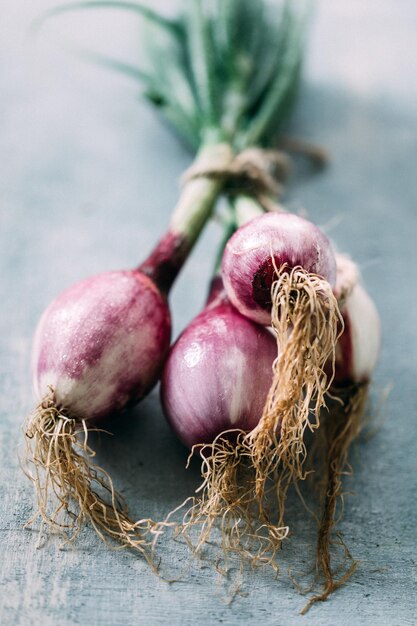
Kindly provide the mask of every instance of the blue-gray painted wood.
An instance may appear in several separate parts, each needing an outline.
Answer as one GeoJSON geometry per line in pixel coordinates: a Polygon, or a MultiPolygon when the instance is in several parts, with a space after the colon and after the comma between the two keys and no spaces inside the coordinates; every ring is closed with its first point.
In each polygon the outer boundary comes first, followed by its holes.
{"type": "MultiPolygon", "coordinates": [[[[3,0],[0,24],[0,218],[1,222],[0,407],[0,625],[88,626],[234,624],[262,622],[266,626],[363,624],[401,626],[416,624],[416,388],[417,334],[414,268],[417,264],[417,135],[416,44],[417,10],[414,0],[320,1],[313,26],[305,86],[293,126],[297,134],[324,145],[332,154],[332,166],[322,175],[298,178],[289,188],[287,199],[294,208],[305,207],[312,218],[328,229],[338,246],[359,261],[368,287],[379,307],[383,321],[384,343],[375,386],[379,392],[392,382],[394,388],[384,409],[387,420],[372,439],[356,446],[354,457],[355,474],[349,485],[357,494],[348,499],[342,531],[360,565],[351,583],[303,618],[297,615],[304,603],[284,574],[278,582],[267,572],[248,573],[244,595],[228,606],[215,574],[208,568],[195,567],[183,582],[169,586],[152,576],[143,562],[128,552],[110,552],[87,528],[73,549],[60,550],[56,540],[37,550],[38,533],[21,528],[32,512],[33,494],[17,463],[16,446],[22,440],[20,424],[32,405],[29,370],[31,336],[39,315],[51,298],[75,280],[106,269],[129,267],[142,260],[164,228],[178,192],[177,180],[190,158],[148,108],[137,100],[138,90],[128,81],[88,66],[61,52],[51,41],[79,41],[135,59],[137,44],[136,21],[114,14],[68,16],[50,23],[37,43],[25,37],[29,21],[50,3],[40,0],[29,3],[3,0]]],[[[99,456],[131,503],[134,515],[160,517],[198,485],[198,467],[185,471],[186,453],[165,424],[155,392],[138,408],[111,425],[116,436],[98,441],[99,456]]],[[[212,225],[197,247],[172,295],[176,334],[198,310],[203,301],[218,231],[212,225]]],[[[305,529],[301,511],[290,545],[297,546],[301,566],[312,546],[312,531],[305,529]]],[[[186,559],[182,547],[172,543],[166,547],[166,567],[175,567],[186,559]]]]}

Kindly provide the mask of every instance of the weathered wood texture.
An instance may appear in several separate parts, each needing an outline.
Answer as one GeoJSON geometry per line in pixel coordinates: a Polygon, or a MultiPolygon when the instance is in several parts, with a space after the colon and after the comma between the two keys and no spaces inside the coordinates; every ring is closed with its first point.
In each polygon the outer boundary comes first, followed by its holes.
{"type": "MultiPolygon", "coordinates": [[[[374,438],[355,447],[355,474],[349,485],[357,494],[348,498],[342,532],[361,564],[349,585],[303,619],[298,614],[304,603],[284,574],[278,582],[268,572],[248,574],[244,596],[238,596],[230,607],[214,573],[197,567],[182,582],[169,586],[151,575],[143,562],[130,553],[108,551],[88,528],[73,549],[60,550],[56,540],[37,550],[38,533],[22,529],[33,508],[33,491],[17,465],[16,446],[22,440],[20,425],[32,404],[29,371],[31,337],[39,314],[51,298],[72,282],[103,269],[130,267],[142,259],[163,229],[177,194],[177,180],[190,158],[144,104],[137,102],[137,88],[126,80],[85,65],[46,41],[79,41],[135,59],[137,22],[117,13],[91,16],[85,13],[52,21],[37,43],[24,37],[30,20],[49,4],[44,0],[2,0],[0,27],[0,208],[1,230],[0,405],[0,622],[1,626],[58,625],[113,626],[171,624],[261,623],[265,626],[363,624],[401,626],[416,624],[416,355],[417,341],[415,271],[417,264],[416,110],[417,10],[414,0],[351,0],[345,3],[321,0],[314,25],[304,88],[294,125],[296,134],[324,145],[332,155],[332,165],[323,175],[298,177],[289,188],[287,199],[293,208],[305,207],[311,217],[326,228],[341,250],[349,252],[360,263],[366,282],[382,313],[384,342],[375,388],[379,392],[392,382],[393,388],[384,410],[387,419],[374,438]]],[[[160,517],[198,484],[198,468],[185,472],[186,452],[174,439],[163,419],[156,392],[138,408],[111,425],[116,434],[99,442],[99,456],[128,498],[136,514],[160,517]]],[[[178,283],[172,298],[176,334],[198,310],[204,298],[217,231],[213,225],[204,237],[178,283]]],[[[313,542],[301,516],[290,544],[300,546],[303,560],[313,542]]],[[[167,545],[166,564],[175,568],[185,557],[181,546],[167,545]]]]}

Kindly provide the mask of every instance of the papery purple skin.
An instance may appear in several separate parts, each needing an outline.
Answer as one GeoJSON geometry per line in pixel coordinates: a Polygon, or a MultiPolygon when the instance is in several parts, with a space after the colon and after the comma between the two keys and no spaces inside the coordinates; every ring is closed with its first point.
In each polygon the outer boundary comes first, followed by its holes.
{"type": "Polygon", "coordinates": [[[380,351],[381,337],[380,319],[374,303],[361,284],[357,284],[348,298],[342,311],[342,315],[345,325],[344,331],[338,341],[336,348],[335,374],[332,385],[338,387],[369,382],[377,363],[380,351]]]}
{"type": "Polygon", "coordinates": [[[296,266],[300,266],[310,273],[318,274],[334,286],[336,277],[336,260],[329,240],[319,228],[307,220],[289,213],[268,213],[253,219],[238,229],[230,239],[223,254],[222,273],[225,288],[230,301],[241,313],[257,323],[271,325],[271,299],[270,294],[272,283],[276,278],[275,265],[278,269],[285,265],[289,271],[296,266]]]}
{"type": "Polygon", "coordinates": [[[89,420],[97,419],[139,400],[154,386],[158,378],[169,347],[171,331],[171,322],[167,301],[151,279],[137,270],[105,272],[77,283],[66,290],[51,303],[42,316],[36,331],[33,350],[33,379],[35,392],[40,401],[53,387],[56,405],[65,408],[69,416],[89,420]]]}
{"type": "Polygon", "coordinates": [[[223,432],[232,429],[239,429],[248,432],[256,426],[260,418],[272,380],[272,366],[277,354],[276,342],[270,332],[240,315],[224,296],[220,295],[210,302],[206,309],[191,322],[172,348],[164,369],[161,384],[161,397],[165,413],[172,428],[185,445],[191,448],[196,444],[210,443],[223,432]]]}

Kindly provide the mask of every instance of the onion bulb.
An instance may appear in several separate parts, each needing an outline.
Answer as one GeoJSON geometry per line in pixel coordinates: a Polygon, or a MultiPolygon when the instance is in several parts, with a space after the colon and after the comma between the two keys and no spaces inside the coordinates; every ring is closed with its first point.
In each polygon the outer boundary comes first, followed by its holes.
{"type": "Polygon", "coordinates": [[[272,379],[272,365],[276,355],[276,344],[270,332],[242,316],[228,301],[222,290],[217,295],[211,298],[207,306],[186,328],[172,348],[164,368],[161,383],[161,396],[166,416],[171,426],[183,443],[190,448],[198,444],[212,443],[224,431],[238,430],[248,432],[257,426],[272,379]]]}
{"type": "MultiPolygon", "coordinates": [[[[187,536],[187,544],[192,543],[193,533],[188,532],[199,526],[201,532],[194,547],[197,552],[208,539],[213,524],[222,519],[222,547],[225,552],[231,549],[241,550],[241,540],[244,536],[247,550],[251,536],[258,543],[259,519],[254,520],[252,508],[254,501],[252,491],[241,479],[242,472],[248,471],[243,453],[246,435],[258,425],[272,379],[272,368],[276,353],[276,343],[270,331],[243,316],[229,303],[221,284],[221,279],[215,278],[208,304],[184,331],[172,348],[164,368],[161,384],[161,396],[165,414],[169,423],[176,434],[194,453],[200,450],[203,482],[198,497],[191,499],[192,503],[177,529],[178,533],[187,536]]],[[[268,521],[264,515],[263,523],[267,525],[268,521]]],[[[282,529],[283,537],[288,530],[282,529]]]]}
{"type": "Polygon", "coordinates": [[[35,394],[41,401],[53,387],[56,406],[65,407],[69,416],[79,417],[84,416],[85,421],[96,420],[139,401],[156,383],[164,359],[169,348],[171,325],[167,302],[155,285],[147,276],[137,270],[108,272],[84,280],[67,289],[50,304],[43,314],[36,330],[33,349],[33,379],[35,394]]]}
{"type": "Polygon", "coordinates": [[[275,362],[273,379],[259,424],[247,437],[246,442],[256,474],[255,485],[257,501],[262,503],[268,490],[271,477],[279,476],[276,489],[279,512],[279,528],[284,524],[285,492],[291,482],[305,479],[304,463],[306,456],[304,437],[305,429],[315,430],[319,427],[321,410],[325,404],[325,397],[333,376],[326,371],[326,362],[334,362],[337,339],[343,325],[334,291],[336,277],[336,260],[330,241],[314,224],[300,217],[281,212],[274,212],[254,218],[238,229],[228,242],[223,256],[222,273],[226,292],[230,300],[242,314],[258,322],[271,325],[276,336],[278,357],[275,362]]]}
{"type": "MultiPolygon", "coordinates": [[[[34,388],[39,405],[27,422],[25,468],[35,487],[38,509],[34,519],[40,517],[44,525],[64,534],[66,542],[76,537],[85,521],[89,520],[102,539],[112,538],[122,545],[136,548],[146,556],[144,535],[150,528],[151,520],[131,521],[122,498],[116,493],[110,475],[93,463],[94,452],[88,444],[88,430],[97,429],[97,420],[134,404],[146,395],[157,382],[169,348],[171,329],[170,313],[167,299],[170,288],[210,215],[220,188],[219,181],[202,178],[188,182],[184,187],[167,232],[139,268],[133,270],[108,272],[84,280],[68,288],[51,303],[42,316],[35,334],[32,359],[34,388]],[[58,503],[52,502],[55,494],[58,503]]],[[[197,163],[209,158],[229,159],[230,149],[222,144],[199,151],[197,163]]]]}
{"type": "Polygon", "coordinates": [[[252,219],[236,231],[227,244],[223,258],[222,272],[225,289],[232,304],[244,315],[261,324],[270,325],[272,304],[271,295],[271,287],[278,277],[279,271],[283,268],[289,273],[298,267],[309,273],[321,276],[333,287],[335,283],[336,273],[336,261],[329,240],[316,226],[307,220],[290,213],[278,212],[271,212],[252,219]]]}

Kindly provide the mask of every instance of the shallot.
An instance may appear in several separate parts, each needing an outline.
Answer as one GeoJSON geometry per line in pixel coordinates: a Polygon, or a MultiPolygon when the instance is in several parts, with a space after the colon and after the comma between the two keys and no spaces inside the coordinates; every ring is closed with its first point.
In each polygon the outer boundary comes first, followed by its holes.
{"type": "Polygon", "coordinates": [[[218,436],[226,431],[243,430],[248,432],[254,428],[259,420],[272,379],[272,365],[276,355],[276,345],[272,335],[267,329],[254,323],[243,316],[229,303],[218,276],[214,282],[206,308],[187,326],[172,348],[164,368],[161,384],[161,396],[168,421],[178,436],[190,449],[199,444],[211,444],[218,436]]]}
{"type": "MultiPolygon", "coordinates": [[[[137,402],[149,392],[158,380],[170,344],[171,322],[167,299],[169,290],[210,214],[219,188],[219,181],[207,179],[189,180],[173,214],[169,230],[139,269],[108,272],[84,280],[68,288],[50,304],[40,319],[35,335],[32,360],[34,388],[39,404],[26,425],[26,470],[35,487],[38,507],[37,514],[47,526],[66,534],[68,540],[74,539],[87,519],[104,540],[106,534],[123,545],[133,547],[144,553],[143,533],[150,528],[150,521],[132,522],[122,498],[116,493],[109,475],[93,463],[94,452],[88,444],[88,430],[97,428],[97,420],[137,402]],[[72,521],[68,521],[61,516],[66,512],[71,513],[72,521]],[[58,498],[57,506],[52,505],[52,493],[58,498]],[[84,431],[84,440],[79,440],[78,431],[84,431]],[[109,498],[104,498],[103,491],[108,492],[109,498]]],[[[199,163],[213,153],[220,159],[221,152],[229,154],[227,147],[215,146],[201,151],[197,159],[199,163]]]]}
{"type": "Polygon", "coordinates": [[[325,235],[312,223],[300,217],[280,212],[274,212],[252,219],[237,230],[228,243],[223,256],[222,273],[226,291],[231,301],[243,315],[272,326],[277,340],[278,356],[275,362],[273,379],[260,421],[254,430],[245,439],[256,475],[255,488],[257,498],[261,503],[268,488],[269,479],[278,472],[277,497],[279,510],[278,527],[284,526],[284,508],[286,490],[292,481],[303,480],[305,476],[304,463],[307,453],[304,442],[305,429],[316,430],[320,423],[320,411],[325,405],[325,397],[331,383],[333,371],[328,375],[325,366],[328,361],[334,365],[336,345],[343,323],[333,291],[336,277],[336,260],[331,244],[325,235]]]}
{"type": "Polygon", "coordinates": [[[194,453],[199,451],[202,459],[202,471],[203,483],[200,497],[192,498],[179,530],[191,542],[191,531],[200,525],[201,531],[194,548],[198,551],[208,539],[214,524],[222,518],[222,546],[225,553],[230,549],[241,549],[242,541],[248,550],[252,536],[259,545],[256,529],[260,523],[257,518],[253,528],[253,516],[248,509],[252,500],[251,490],[237,480],[236,473],[241,471],[241,462],[236,452],[240,447],[241,434],[251,432],[259,422],[272,379],[272,367],[276,354],[276,342],[268,330],[243,316],[229,303],[219,276],[213,282],[208,304],[183,332],[172,348],[164,369],[161,384],[161,397],[167,419],[176,434],[194,453]],[[235,462],[230,462],[230,455],[234,456],[235,462]]]}

